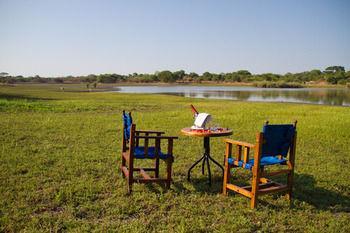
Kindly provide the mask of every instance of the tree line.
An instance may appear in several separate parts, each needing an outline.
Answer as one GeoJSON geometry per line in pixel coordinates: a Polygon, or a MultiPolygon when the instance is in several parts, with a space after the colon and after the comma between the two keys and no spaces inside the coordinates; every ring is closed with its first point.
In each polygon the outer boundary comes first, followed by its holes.
{"type": "Polygon", "coordinates": [[[225,73],[217,73],[205,72],[200,75],[193,72],[187,73],[183,70],[172,72],[167,70],[153,73],[155,74],[143,74],[135,73],[127,75],[113,74],[100,74],[98,75],[92,74],[84,76],[48,77],[42,77],[38,75],[30,77],[18,76],[12,76],[5,72],[0,72],[0,82],[3,83],[59,83],[85,83],[97,85],[95,83],[119,83],[123,82],[144,83],[153,83],[157,82],[168,83],[182,83],[221,82],[225,82],[229,83],[233,82],[250,83],[268,82],[275,83],[277,82],[303,84],[322,82],[326,82],[330,84],[339,84],[344,85],[350,82],[350,71],[345,71],[344,66],[329,66],[323,71],[316,69],[308,71],[297,73],[276,74],[272,73],[253,74],[247,70],[241,70],[225,73]]]}

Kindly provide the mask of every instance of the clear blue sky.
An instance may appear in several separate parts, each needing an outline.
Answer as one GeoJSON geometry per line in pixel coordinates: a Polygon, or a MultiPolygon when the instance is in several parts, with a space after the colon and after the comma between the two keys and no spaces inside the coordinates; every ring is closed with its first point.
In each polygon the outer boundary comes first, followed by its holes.
{"type": "Polygon", "coordinates": [[[176,0],[102,1],[74,0],[67,1],[13,0],[0,0],[0,71],[6,71],[13,75],[36,75],[49,76],[82,75],[93,73],[151,73],[162,70],[169,70],[173,71],[183,69],[189,72],[229,72],[241,69],[247,69],[254,73],[273,72],[277,73],[296,72],[314,69],[322,69],[330,65],[341,65],[350,70],[350,0],[292,0],[288,1],[274,0],[209,1],[203,0],[176,0]]]}

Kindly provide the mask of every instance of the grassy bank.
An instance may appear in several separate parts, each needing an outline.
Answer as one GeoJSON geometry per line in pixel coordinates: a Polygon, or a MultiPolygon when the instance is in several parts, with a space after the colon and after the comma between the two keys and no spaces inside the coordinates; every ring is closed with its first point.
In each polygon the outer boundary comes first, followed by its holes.
{"type": "MultiPolygon", "coordinates": [[[[63,93],[56,85],[21,85],[12,87],[0,86],[0,232],[96,231],[139,232],[159,231],[172,232],[349,232],[350,210],[350,145],[350,108],[326,106],[268,103],[255,103],[185,98],[172,96],[82,92],[84,85],[69,86],[63,93]],[[199,166],[193,173],[194,182],[186,182],[187,169],[201,154],[202,140],[181,136],[175,144],[174,183],[170,191],[165,192],[157,185],[135,185],[133,196],[126,196],[126,185],[119,172],[121,139],[121,110],[133,111],[137,128],[163,130],[172,135],[178,135],[181,128],[193,124],[189,107],[192,102],[199,110],[209,112],[221,126],[234,128],[233,138],[253,142],[256,131],[260,130],[266,118],[272,123],[286,123],[298,119],[298,134],[295,183],[295,198],[291,209],[283,196],[263,196],[257,210],[250,210],[248,200],[241,196],[231,194],[227,197],[221,196],[221,173],[217,170],[213,171],[214,183],[211,188],[207,186],[205,177],[200,174],[199,166]]],[[[223,161],[224,145],[221,139],[212,139],[212,154],[219,161],[223,161]]],[[[234,178],[247,177],[247,173],[239,172],[234,178]]]]}

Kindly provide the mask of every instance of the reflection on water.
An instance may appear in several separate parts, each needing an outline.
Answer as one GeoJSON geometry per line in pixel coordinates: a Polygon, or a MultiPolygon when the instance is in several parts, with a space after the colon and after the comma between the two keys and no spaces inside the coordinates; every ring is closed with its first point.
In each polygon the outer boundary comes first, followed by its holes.
{"type": "Polygon", "coordinates": [[[296,89],[290,88],[262,88],[248,87],[226,86],[191,86],[178,85],[174,86],[120,86],[116,88],[116,91],[126,93],[152,93],[167,94],[187,97],[198,98],[229,99],[245,101],[279,102],[309,103],[314,104],[334,105],[345,106],[350,106],[350,89],[340,88],[300,88],[296,89]]]}

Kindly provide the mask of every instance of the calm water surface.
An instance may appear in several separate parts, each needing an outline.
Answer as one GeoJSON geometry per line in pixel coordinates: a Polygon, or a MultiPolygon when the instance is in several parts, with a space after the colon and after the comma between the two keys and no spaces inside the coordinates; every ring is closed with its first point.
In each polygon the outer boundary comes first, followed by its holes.
{"type": "Polygon", "coordinates": [[[115,91],[125,93],[137,93],[160,94],[166,94],[173,95],[196,98],[230,99],[234,100],[247,101],[276,102],[308,103],[311,104],[334,105],[343,106],[350,106],[350,89],[346,88],[262,88],[250,87],[228,86],[201,86],[179,85],[172,86],[123,86],[115,87],[115,91]]]}

